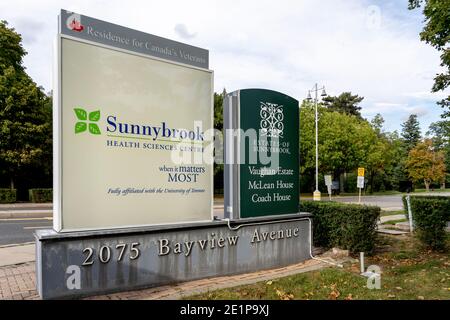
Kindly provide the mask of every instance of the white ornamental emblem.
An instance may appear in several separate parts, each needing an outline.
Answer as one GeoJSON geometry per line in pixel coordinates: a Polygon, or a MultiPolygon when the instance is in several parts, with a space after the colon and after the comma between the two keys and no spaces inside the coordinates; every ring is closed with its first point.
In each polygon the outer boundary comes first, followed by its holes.
{"type": "Polygon", "coordinates": [[[284,124],[283,123],[284,116],[283,111],[283,105],[279,105],[271,103],[265,102],[267,103],[261,102],[260,111],[261,120],[260,123],[261,131],[261,135],[269,137],[283,137],[284,124]]]}

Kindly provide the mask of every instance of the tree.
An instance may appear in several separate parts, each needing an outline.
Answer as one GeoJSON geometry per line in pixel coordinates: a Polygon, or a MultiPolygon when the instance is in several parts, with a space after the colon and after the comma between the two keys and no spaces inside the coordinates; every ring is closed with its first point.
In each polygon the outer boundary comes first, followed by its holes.
{"type": "Polygon", "coordinates": [[[215,93],[214,94],[214,128],[218,130],[222,130],[223,128],[223,100],[227,93],[225,89],[226,88],[224,88],[221,94],[215,93]]]}
{"type": "Polygon", "coordinates": [[[26,53],[21,44],[21,36],[12,28],[8,28],[6,21],[0,21],[0,167],[1,173],[9,177],[11,189],[15,187],[15,178],[31,166],[38,166],[51,164],[51,142],[52,133],[51,128],[51,104],[48,97],[43,93],[42,89],[37,86],[25,72],[25,68],[22,65],[22,58],[26,53]]]}
{"type": "MultiPolygon", "coordinates": [[[[376,133],[368,122],[357,117],[358,116],[332,111],[324,106],[318,105],[319,123],[319,172],[333,173],[336,178],[348,172],[352,172],[359,166],[365,163],[373,143],[377,138],[376,133]]],[[[300,110],[300,171],[303,176],[313,177],[315,168],[315,117],[313,104],[307,101],[303,101],[300,110]]]]}
{"type": "Polygon", "coordinates": [[[400,181],[406,181],[409,179],[408,174],[405,167],[405,161],[407,157],[403,144],[403,141],[397,131],[396,131],[385,134],[388,145],[388,150],[385,155],[387,158],[386,164],[384,168],[384,173],[386,177],[386,183],[393,189],[400,189],[400,181]]]}
{"type": "MultiPolygon", "coordinates": [[[[444,120],[432,123],[430,123],[429,130],[426,134],[431,137],[434,149],[440,151],[444,154],[445,160],[444,160],[446,168],[450,168],[450,120],[444,120]]],[[[445,184],[443,186],[445,189],[445,184]]]]}
{"type": "Polygon", "coordinates": [[[371,124],[378,136],[381,136],[383,132],[383,126],[385,121],[381,114],[379,113],[377,113],[371,121],[371,124]]]}
{"type": "MultiPolygon", "coordinates": [[[[224,87],[222,94],[214,93],[214,129],[221,131],[223,131],[223,100],[227,93],[224,87]]],[[[218,163],[214,162],[214,184],[216,189],[223,189],[223,175],[224,167],[223,163],[218,163]]],[[[219,152],[217,148],[215,150],[215,157],[223,157],[223,141],[220,141],[221,149],[219,152]]]]}
{"type": "MultiPolygon", "coordinates": [[[[445,70],[441,73],[437,74],[434,80],[434,84],[432,88],[432,92],[444,91],[448,87],[450,86],[450,51],[449,47],[450,35],[450,0],[409,0],[409,8],[410,10],[418,8],[424,4],[423,9],[423,13],[425,17],[425,25],[420,35],[420,39],[431,45],[441,53],[441,65],[445,70]]],[[[450,95],[438,102],[443,108],[450,108],[450,95]]],[[[445,118],[450,116],[450,111],[446,110],[442,116],[445,118]]]]}
{"type": "Polygon", "coordinates": [[[429,129],[426,134],[427,136],[431,136],[432,141],[433,145],[436,149],[441,150],[445,148],[449,143],[450,135],[450,121],[448,120],[444,120],[442,121],[438,121],[430,124],[429,129]]]}
{"type": "Polygon", "coordinates": [[[433,182],[437,182],[442,183],[445,178],[445,171],[444,156],[442,152],[434,150],[431,139],[425,139],[424,141],[417,144],[414,148],[410,150],[406,164],[407,170],[411,179],[415,182],[423,181],[425,185],[426,190],[429,191],[430,184],[433,182]]]}
{"type": "Polygon", "coordinates": [[[323,99],[324,105],[331,111],[336,111],[338,112],[356,116],[359,118],[362,118],[360,113],[361,107],[357,105],[365,98],[357,95],[352,95],[351,92],[344,92],[338,96],[332,97],[333,96],[328,96],[323,99]]]}
{"type": "Polygon", "coordinates": [[[421,135],[419,123],[417,119],[417,115],[413,114],[411,114],[407,120],[402,124],[402,135],[404,142],[404,147],[407,154],[411,149],[415,147],[418,142],[420,141],[421,135]]]}

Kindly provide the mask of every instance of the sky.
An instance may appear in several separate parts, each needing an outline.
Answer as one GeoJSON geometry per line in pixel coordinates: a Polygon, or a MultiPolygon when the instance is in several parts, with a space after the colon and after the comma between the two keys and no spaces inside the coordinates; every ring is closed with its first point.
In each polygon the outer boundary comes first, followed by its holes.
{"type": "Polygon", "coordinates": [[[28,53],[24,60],[27,71],[37,84],[44,87],[46,93],[52,89],[53,43],[57,33],[57,19],[60,9],[64,9],[181,42],[208,49],[210,57],[210,69],[214,70],[214,86],[216,92],[221,92],[225,87],[228,92],[246,88],[266,88],[282,92],[302,101],[315,83],[326,88],[327,94],[334,96],[346,91],[363,96],[362,115],[370,121],[376,113],[381,113],[385,120],[384,131],[401,130],[401,124],[412,114],[417,114],[424,134],[430,123],[439,120],[442,109],[435,104],[449,93],[430,93],[434,76],[441,71],[439,53],[418,38],[423,25],[422,9],[411,11],[407,9],[407,0],[320,0],[249,0],[243,1],[231,0],[153,1],[79,0],[75,1],[55,0],[0,0],[0,19],[4,19],[22,35],[24,47],[28,53]]]}

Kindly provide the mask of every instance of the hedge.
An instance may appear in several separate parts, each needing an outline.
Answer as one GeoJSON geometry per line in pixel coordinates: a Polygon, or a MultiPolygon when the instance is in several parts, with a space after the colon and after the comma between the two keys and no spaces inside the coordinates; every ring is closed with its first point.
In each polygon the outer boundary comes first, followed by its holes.
{"type": "Polygon", "coordinates": [[[17,190],[15,189],[6,189],[0,188],[0,203],[12,203],[16,202],[17,192],[17,190]]]}
{"type": "Polygon", "coordinates": [[[309,212],[313,214],[313,245],[327,248],[336,247],[343,249],[348,249],[351,253],[362,252],[372,253],[375,245],[377,221],[380,214],[380,208],[373,206],[365,206],[354,204],[345,204],[333,202],[324,202],[302,201],[300,205],[301,212],[309,212]]]}
{"type": "MultiPolygon", "coordinates": [[[[410,196],[410,202],[415,234],[422,243],[428,248],[434,250],[441,251],[446,249],[446,231],[447,221],[450,221],[450,197],[438,196],[410,196]]],[[[403,198],[404,207],[406,214],[408,214],[407,210],[406,195],[403,198]]]]}
{"type": "Polygon", "coordinates": [[[47,202],[52,202],[53,200],[53,192],[52,188],[38,188],[34,189],[29,189],[29,200],[32,202],[38,203],[47,202]]]}

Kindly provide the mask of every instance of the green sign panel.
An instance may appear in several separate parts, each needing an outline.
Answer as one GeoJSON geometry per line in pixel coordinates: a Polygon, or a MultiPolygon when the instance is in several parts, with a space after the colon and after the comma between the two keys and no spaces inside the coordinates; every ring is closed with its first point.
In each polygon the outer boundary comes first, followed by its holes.
{"type": "Polygon", "coordinates": [[[298,213],[299,209],[299,104],[297,100],[284,94],[270,90],[254,89],[248,89],[231,93],[225,100],[224,116],[226,133],[225,164],[225,215],[236,219],[298,213]]]}

